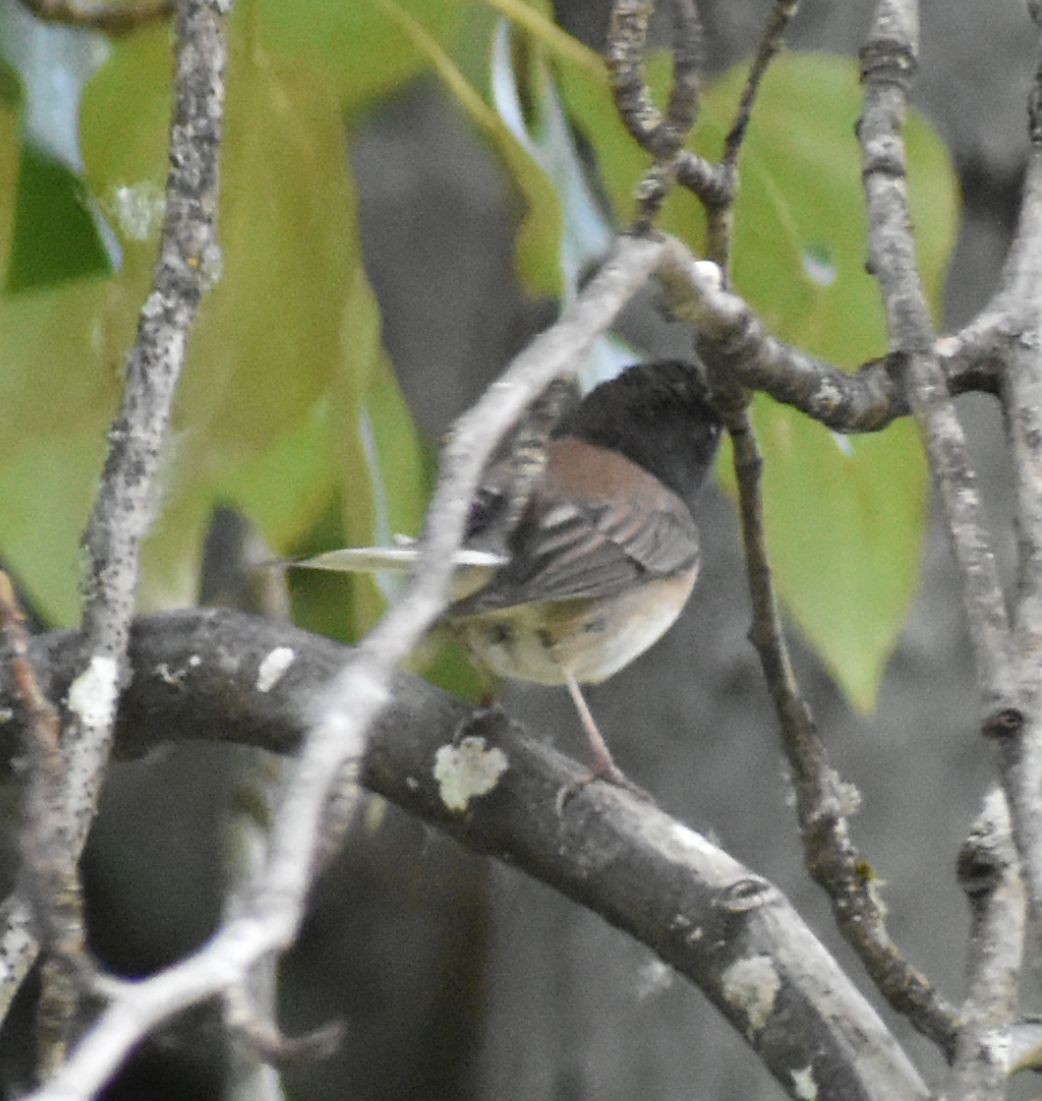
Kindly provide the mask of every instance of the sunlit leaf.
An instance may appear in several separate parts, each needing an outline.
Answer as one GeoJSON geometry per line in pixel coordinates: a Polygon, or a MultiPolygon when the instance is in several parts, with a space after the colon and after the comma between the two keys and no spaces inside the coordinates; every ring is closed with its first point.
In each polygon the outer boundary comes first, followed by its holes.
{"type": "MultiPolygon", "coordinates": [[[[753,408],[766,453],[764,487],[770,549],[780,590],[793,616],[853,704],[864,712],[872,708],[886,662],[896,642],[918,583],[928,478],[918,438],[910,422],[899,423],[880,435],[839,439],[801,415],[766,399],[758,399],[753,408]]],[[[856,64],[842,58],[798,55],[782,58],[767,76],[743,158],[742,189],[735,213],[734,283],[782,339],[842,366],[850,368],[887,350],[878,286],[865,272],[866,225],[855,124],[862,106],[856,64]]],[[[946,263],[955,239],[958,203],[953,173],[943,146],[920,118],[909,119],[909,156],[913,205],[922,214],[920,262],[933,306],[938,312],[946,263]]],[[[737,69],[708,91],[705,111],[713,121],[727,118],[745,75],[737,69]]],[[[706,125],[703,148],[718,146],[724,127],[706,125]]]]}
{"type": "MultiPolygon", "coordinates": [[[[249,37],[245,9],[233,28],[220,226],[224,262],[221,282],[205,301],[192,339],[171,442],[165,457],[153,532],[145,548],[141,601],[147,607],[182,602],[194,597],[201,536],[214,503],[237,503],[253,516],[275,547],[297,540],[327,506],[339,473],[331,440],[359,434],[358,420],[330,424],[330,393],[335,380],[369,372],[366,356],[357,354],[345,326],[354,320],[344,306],[359,262],[355,204],[346,170],[341,108],[335,94],[309,76],[286,70],[249,37]]],[[[83,145],[89,178],[112,221],[124,250],[124,270],[112,281],[77,282],[64,297],[60,289],[0,302],[0,353],[10,348],[0,386],[13,400],[0,410],[0,430],[12,415],[22,416],[22,431],[0,431],[11,472],[45,494],[49,474],[63,465],[85,473],[82,479],[67,479],[65,515],[78,518],[68,537],[53,541],[56,561],[29,569],[52,589],[54,576],[75,577],[78,528],[89,509],[106,427],[118,393],[122,363],[147,286],[161,220],[171,69],[169,34],[155,30],[121,41],[87,90],[83,111],[83,145]],[[43,462],[58,433],[65,433],[62,465],[43,462]],[[66,453],[75,441],[86,450],[82,460],[66,453]],[[32,428],[34,448],[25,447],[26,425],[32,428]],[[78,435],[74,426],[89,420],[90,426],[78,435]]],[[[29,520],[11,509],[0,520],[0,551],[31,559],[35,540],[29,520]]],[[[62,620],[73,617],[74,583],[53,604],[62,620]]],[[[399,431],[412,431],[403,407],[395,423],[399,431]]]]}
{"type": "Polygon", "coordinates": [[[86,418],[57,435],[26,438],[16,457],[0,464],[0,500],[3,504],[0,520],[0,554],[28,593],[32,603],[46,620],[62,627],[78,620],[80,570],[79,539],[88,515],[105,451],[107,417],[86,418]]]}
{"type": "MultiPolygon", "coordinates": [[[[266,50],[302,70],[315,71],[349,108],[394,91],[429,64],[427,49],[403,34],[376,0],[350,0],[346,2],[323,0],[265,0],[256,7],[256,37],[266,50]]],[[[422,26],[433,41],[450,41],[468,5],[454,0],[399,0],[399,7],[422,26]]]]}

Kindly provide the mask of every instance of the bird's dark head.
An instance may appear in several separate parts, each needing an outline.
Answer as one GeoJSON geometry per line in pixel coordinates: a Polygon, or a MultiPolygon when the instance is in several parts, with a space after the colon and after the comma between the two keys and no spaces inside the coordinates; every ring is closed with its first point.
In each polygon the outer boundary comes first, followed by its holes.
{"type": "Polygon", "coordinates": [[[639,364],[625,369],[619,376],[594,388],[573,411],[565,415],[555,428],[554,436],[573,435],[602,447],[615,449],[660,479],[691,507],[716,453],[723,425],[708,401],[708,390],[697,368],[689,362],[670,360],[639,364]]]}

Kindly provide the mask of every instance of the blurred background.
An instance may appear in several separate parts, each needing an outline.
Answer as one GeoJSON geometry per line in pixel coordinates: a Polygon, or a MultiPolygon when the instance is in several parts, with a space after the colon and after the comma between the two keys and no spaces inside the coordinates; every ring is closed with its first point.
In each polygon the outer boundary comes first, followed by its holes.
{"type": "MultiPolygon", "coordinates": [[[[475,856],[382,803],[371,807],[340,859],[319,884],[302,937],[281,971],[282,1021],[290,1034],[344,1017],[346,1038],[335,1057],[287,1069],[287,1092],[297,1099],[505,1101],[776,1098],[782,1091],[695,989],[606,923],[509,868],[475,856]]],[[[435,441],[529,338],[556,315],[552,300],[518,279],[514,242],[523,206],[503,161],[437,76],[420,73],[392,81],[385,93],[345,112],[346,153],[356,184],[360,241],[388,355],[418,434],[398,447],[393,424],[379,445],[425,471],[435,441]]],[[[976,734],[976,688],[944,533],[930,522],[907,587],[914,599],[891,658],[882,657],[876,708],[852,707],[818,641],[812,650],[799,628],[791,632],[800,674],[834,764],[864,794],[854,837],[882,879],[893,938],[951,1001],[960,999],[968,919],[954,876],[955,858],[994,774],[988,748],[976,734]]],[[[825,900],[804,874],[773,715],[747,635],[749,612],[734,508],[723,490],[711,485],[703,498],[704,573],[683,619],[657,646],[588,698],[623,770],[667,808],[779,885],[867,992],[858,964],[834,934],[825,900]]],[[[245,752],[192,744],[114,767],[84,864],[94,947],[109,967],[137,975],[171,960],[206,938],[221,910],[227,822],[243,779],[245,752]]],[[[942,295],[944,328],[967,322],[991,295],[1014,221],[1026,149],[1025,100],[1033,68],[1033,36],[1022,2],[923,4],[922,61],[915,102],[949,149],[961,194],[958,236],[942,295]]],[[[147,1046],[106,1097],[202,1100],[226,1095],[216,1020],[202,1011],[147,1046]]],[[[1009,489],[1000,413],[992,398],[961,399],[1007,576],[1012,554],[1009,489]]],[[[703,0],[707,76],[717,76],[751,54],[771,5],[765,0],[703,0]]],[[[787,39],[795,49],[857,54],[873,5],[806,0],[787,39]]],[[[504,704],[537,736],[552,730],[565,753],[583,754],[581,735],[564,692],[509,685],[504,704]]],[[[687,354],[691,335],[639,302],[619,326],[639,355],[687,354]]],[[[597,51],[604,45],[609,5],[601,0],[557,0],[558,23],[597,51]]],[[[0,1039],[0,1062],[10,1095],[19,1081],[32,984],[0,1039]]],[[[379,598],[331,588],[296,595],[313,627],[339,615],[329,602],[354,600],[354,614],[379,598]]],[[[299,549],[346,540],[321,500],[291,542],[299,549]]],[[[910,1028],[879,1007],[927,1074],[940,1073],[941,1060],[910,1028]]],[[[813,528],[816,499],[808,495],[786,501],[788,524],[813,528]]],[[[270,310],[273,331],[313,309],[309,303],[270,310]]],[[[826,559],[808,564],[819,575],[841,574],[844,562],[826,559]]],[[[38,500],[20,513],[26,527],[52,506],[38,500]]],[[[658,42],[668,42],[668,11],[652,28],[658,42]]],[[[188,427],[174,444],[183,456],[195,445],[188,427]]],[[[0,548],[8,556],[20,535],[9,527],[0,548]]],[[[126,247],[123,269],[148,263],[126,247]]],[[[419,496],[394,508],[418,516],[419,496]]],[[[1031,1083],[1019,1083],[1013,1096],[1032,1096],[1031,1083]]],[[[252,171],[265,171],[261,148],[252,171]]]]}

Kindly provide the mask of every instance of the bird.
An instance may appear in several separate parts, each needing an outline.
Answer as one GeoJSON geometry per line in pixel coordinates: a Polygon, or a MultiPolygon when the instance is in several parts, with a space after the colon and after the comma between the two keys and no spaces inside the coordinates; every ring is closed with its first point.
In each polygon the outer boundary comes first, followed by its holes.
{"type": "MultiPolygon", "coordinates": [[[[574,402],[558,397],[549,407],[567,406],[539,443],[535,460],[529,442],[508,444],[489,463],[471,504],[453,586],[453,598],[443,617],[487,669],[505,678],[567,687],[592,751],[592,778],[632,787],[616,764],[583,695],[582,685],[597,684],[613,676],[656,642],[678,618],[693,590],[701,559],[695,502],[718,449],[722,426],[697,365],[681,360],[659,360],[632,365],[574,402]]],[[[416,545],[389,548],[355,548],[323,554],[298,564],[347,570],[402,569],[417,561],[416,545]]]]}

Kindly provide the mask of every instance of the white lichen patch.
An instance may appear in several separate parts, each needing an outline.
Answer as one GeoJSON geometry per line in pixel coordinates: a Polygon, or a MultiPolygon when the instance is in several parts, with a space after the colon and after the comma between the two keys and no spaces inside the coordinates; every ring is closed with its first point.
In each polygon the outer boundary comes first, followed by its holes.
{"type": "Polygon", "coordinates": [[[816,1101],[818,1092],[811,1065],[807,1067],[790,1072],[793,1083],[793,1093],[803,1101],[816,1101]]]}
{"type": "Polygon", "coordinates": [[[267,693],[275,686],[295,659],[295,651],[288,647],[276,647],[268,653],[259,666],[256,682],[257,690],[261,693],[267,693]]]}
{"type": "Polygon", "coordinates": [[[675,974],[674,970],[662,960],[652,959],[641,966],[637,972],[636,995],[638,1001],[645,1001],[654,996],[665,992],[673,985],[675,974]]]}
{"type": "Polygon", "coordinates": [[[466,810],[471,799],[482,796],[493,790],[500,778],[509,766],[507,756],[497,747],[488,748],[484,738],[476,736],[464,737],[458,744],[445,744],[436,751],[433,775],[438,784],[441,798],[447,809],[461,812],[466,810]]]}
{"type": "Polygon", "coordinates": [[[114,712],[118,689],[118,670],[116,661],[112,657],[101,655],[93,655],[86,669],[71,684],[68,693],[68,710],[77,715],[86,728],[96,728],[109,722],[114,712]]]}
{"type": "Polygon", "coordinates": [[[771,959],[766,956],[754,956],[736,962],[724,971],[721,977],[722,991],[729,1004],[743,1012],[751,1032],[759,1031],[767,1022],[773,1009],[775,1000],[782,984],[771,959]]]}
{"type": "Polygon", "coordinates": [[[111,212],[123,237],[133,241],[145,241],[158,235],[165,212],[165,194],[162,188],[149,181],[134,185],[117,186],[112,195],[111,212]]]}

